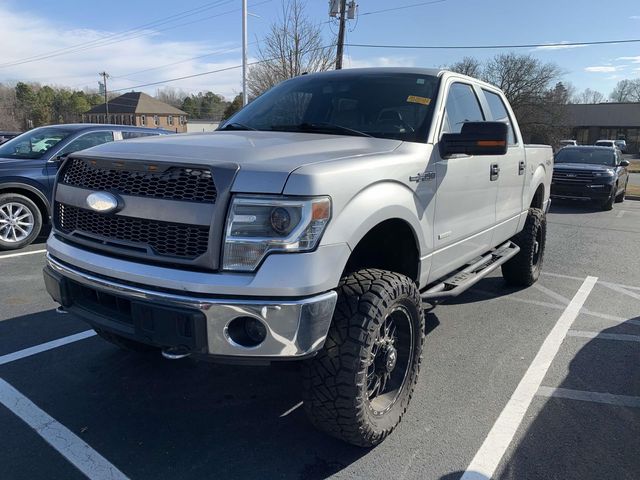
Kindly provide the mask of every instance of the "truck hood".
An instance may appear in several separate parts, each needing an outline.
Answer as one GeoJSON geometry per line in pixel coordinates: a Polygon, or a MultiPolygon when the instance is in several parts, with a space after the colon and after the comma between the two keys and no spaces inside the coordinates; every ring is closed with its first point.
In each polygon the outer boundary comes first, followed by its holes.
{"type": "Polygon", "coordinates": [[[583,163],[554,163],[554,170],[573,170],[596,171],[602,171],[615,168],[612,166],[583,163]]]}
{"type": "Polygon", "coordinates": [[[394,151],[402,142],[398,140],[363,137],[289,132],[237,131],[223,131],[208,133],[139,138],[132,140],[108,143],[85,150],[73,156],[104,158],[132,159],[175,164],[192,163],[214,166],[234,165],[239,169],[231,190],[238,192],[265,193],[281,193],[290,173],[302,166],[352,157],[358,157],[394,151]]]}

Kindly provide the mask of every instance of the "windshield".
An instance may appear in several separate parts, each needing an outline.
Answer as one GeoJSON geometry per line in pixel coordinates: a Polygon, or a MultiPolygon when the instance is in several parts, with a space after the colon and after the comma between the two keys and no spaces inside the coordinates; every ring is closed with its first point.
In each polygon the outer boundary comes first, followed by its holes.
{"type": "Polygon", "coordinates": [[[0,146],[0,157],[6,158],[25,159],[38,159],[43,156],[56,145],[73,133],[73,130],[55,127],[42,127],[27,132],[12,139],[0,146]]]}
{"type": "Polygon", "coordinates": [[[615,154],[612,150],[608,150],[597,148],[592,148],[590,149],[564,149],[558,152],[555,159],[555,163],[580,163],[602,165],[611,166],[615,166],[615,154]]]}
{"type": "Polygon", "coordinates": [[[431,118],[432,102],[436,93],[438,78],[426,75],[398,73],[379,73],[345,72],[338,75],[317,75],[301,76],[279,84],[258,98],[231,118],[222,128],[270,131],[300,131],[312,133],[327,133],[343,135],[366,135],[375,137],[424,142],[431,118]]]}
{"type": "Polygon", "coordinates": [[[614,142],[610,141],[599,141],[594,145],[599,146],[608,147],[612,147],[614,146],[614,142]]]}

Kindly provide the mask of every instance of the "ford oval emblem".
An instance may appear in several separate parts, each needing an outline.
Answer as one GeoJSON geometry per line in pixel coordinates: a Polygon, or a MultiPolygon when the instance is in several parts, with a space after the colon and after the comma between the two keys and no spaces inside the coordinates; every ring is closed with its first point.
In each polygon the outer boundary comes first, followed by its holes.
{"type": "Polygon", "coordinates": [[[87,196],[86,201],[87,206],[96,212],[105,213],[111,212],[117,209],[119,205],[118,198],[114,195],[110,193],[106,192],[96,192],[87,196]]]}

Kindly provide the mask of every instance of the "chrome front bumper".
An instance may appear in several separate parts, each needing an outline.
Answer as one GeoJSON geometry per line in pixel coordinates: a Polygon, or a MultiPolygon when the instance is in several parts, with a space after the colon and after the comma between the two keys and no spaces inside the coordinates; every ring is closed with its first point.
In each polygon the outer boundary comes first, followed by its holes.
{"type": "MultiPolygon", "coordinates": [[[[324,345],[337,299],[337,292],[331,291],[303,299],[281,300],[218,298],[213,296],[168,293],[139,286],[123,283],[76,269],[47,254],[44,280],[51,296],[69,310],[95,326],[146,343],[158,344],[158,341],[148,340],[138,326],[139,322],[134,319],[129,325],[111,318],[101,309],[93,309],[74,303],[74,299],[60,293],[66,283],[76,284],[92,291],[104,293],[129,305],[154,306],[167,311],[173,309],[193,313],[204,319],[205,330],[202,334],[201,348],[193,352],[207,355],[240,358],[291,359],[308,356],[316,352],[324,345]],[[231,321],[240,317],[251,317],[262,322],[267,331],[266,338],[258,346],[246,347],[237,344],[229,337],[228,328],[231,321]]],[[[128,308],[132,315],[140,309],[128,308]]],[[[159,345],[163,347],[173,347],[177,345],[159,345]]]]}

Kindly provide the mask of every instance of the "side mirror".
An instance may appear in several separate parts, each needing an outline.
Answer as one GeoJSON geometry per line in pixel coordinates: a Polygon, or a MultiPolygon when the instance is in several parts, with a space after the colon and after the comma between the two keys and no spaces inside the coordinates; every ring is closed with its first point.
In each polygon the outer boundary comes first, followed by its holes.
{"type": "Polygon", "coordinates": [[[439,142],[441,157],[445,158],[453,154],[480,155],[504,155],[507,153],[508,141],[508,125],[502,122],[466,122],[463,125],[460,133],[452,134],[444,134],[439,142]]]}
{"type": "Polygon", "coordinates": [[[631,164],[630,163],[628,160],[624,159],[620,162],[619,166],[623,167],[627,167],[631,164]]]}

